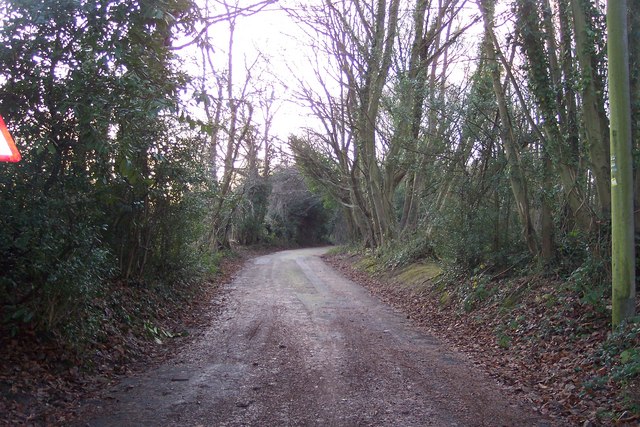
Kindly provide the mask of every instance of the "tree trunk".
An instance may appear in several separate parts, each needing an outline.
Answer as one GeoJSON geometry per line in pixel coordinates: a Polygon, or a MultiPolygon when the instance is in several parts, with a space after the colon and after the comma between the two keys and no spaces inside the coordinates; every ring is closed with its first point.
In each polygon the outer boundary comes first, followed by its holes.
{"type": "Polygon", "coordinates": [[[545,34],[541,31],[536,0],[520,0],[517,4],[517,22],[522,42],[523,49],[528,62],[528,69],[530,86],[544,119],[545,147],[551,158],[555,169],[560,179],[564,193],[576,224],[583,231],[587,233],[591,232],[596,221],[588,201],[579,185],[578,174],[579,157],[576,148],[570,144],[566,144],[566,137],[570,134],[566,128],[561,128],[558,118],[565,115],[558,110],[564,106],[558,104],[557,96],[558,92],[554,90],[554,86],[552,77],[553,71],[544,48],[545,34]]]}
{"type": "MultiPolygon", "coordinates": [[[[400,141],[413,147],[418,147],[419,130],[422,117],[424,98],[424,89],[426,77],[426,71],[422,60],[426,42],[425,29],[425,18],[428,0],[417,0],[414,15],[414,27],[415,33],[410,56],[408,70],[408,84],[406,88],[406,97],[403,103],[411,108],[406,116],[402,117],[398,130],[400,141]]],[[[411,217],[415,206],[418,202],[417,176],[421,171],[411,170],[405,182],[405,196],[403,204],[403,211],[400,224],[400,231],[415,229],[416,222],[411,217]]],[[[411,163],[416,163],[416,156],[412,150],[408,154],[411,163]]]]}
{"type": "Polygon", "coordinates": [[[541,255],[543,263],[548,266],[554,258],[554,228],[551,205],[549,198],[553,190],[552,169],[551,159],[546,151],[542,150],[543,166],[543,193],[541,197],[541,255]]]}
{"type": "Polygon", "coordinates": [[[537,256],[539,252],[539,246],[531,218],[527,184],[520,162],[520,158],[506,101],[506,97],[500,79],[499,65],[495,51],[495,36],[493,30],[494,6],[494,0],[481,0],[480,5],[484,22],[485,40],[484,50],[487,58],[487,65],[491,70],[492,83],[498,107],[501,124],[501,137],[503,148],[509,167],[509,180],[522,226],[522,231],[528,248],[532,255],[537,256]]]}
{"type": "Polygon", "coordinates": [[[607,2],[607,16],[609,83],[611,118],[610,134],[611,143],[612,247],[612,327],[616,327],[623,321],[632,317],[635,312],[635,269],[633,203],[631,128],[631,118],[627,26],[627,0],[607,2]]]}
{"type": "MultiPolygon", "coordinates": [[[[640,2],[636,1],[632,1],[628,9],[629,66],[630,76],[631,117],[637,118],[640,117],[640,2]]],[[[640,175],[638,166],[634,163],[635,189],[634,193],[635,205],[635,227],[636,235],[640,235],[640,175]]],[[[634,155],[637,155],[640,150],[640,120],[632,120],[631,129],[634,155]]]]}
{"type": "Polygon", "coordinates": [[[608,121],[604,105],[604,80],[597,72],[597,61],[595,57],[593,36],[588,36],[596,31],[584,8],[587,2],[583,0],[571,0],[574,21],[577,57],[581,68],[582,106],[583,120],[587,139],[587,143],[590,159],[591,169],[594,175],[598,197],[599,215],[604,218],[608,218],[611,209],[609,129],[608,121]]]}
{"type": "Polygon", "coordinates": [[[388,192],[378,161],[376,149],[376,127],[382,93],[390,69],[393,47],[396,37],[398,18],[399,0],[390,0],[388,15],[386,8],[387,4],[385,0],[377,0],[372,49],[367,65],[364,87],[362,89],[360,111],[358,119],[357,139],[361,149],[361,158],[366,180],[367,189],[373,209],[373,216],[376,224],[377,240],[382,245],[395,236],[395,224],[391,196],[388,192]]]}

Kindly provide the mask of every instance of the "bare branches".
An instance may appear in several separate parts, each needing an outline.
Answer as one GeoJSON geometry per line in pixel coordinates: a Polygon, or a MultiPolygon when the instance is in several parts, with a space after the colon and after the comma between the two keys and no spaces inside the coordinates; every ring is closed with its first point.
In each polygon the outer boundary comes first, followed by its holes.
{"type": "Polygon", "coordinates": [[[168,49],[175,50],[180,50],[190,46],[201,42],[207,33],[211,26],[218,23],[227,21],[228,22],[232,21],[238,17],[245,17],[254,15],[264,10],[269,6],[277,3],[279,0],[263,0],[247,6],[241,7],[237,5],[230,5],[225,1],[217,0],[213,0],[213,2],[225,7],[225,12],[223,13],[210,16],[201,17],[200,21],[203,26],[195,35],[193,35],[191,40],[180,45],[176,46],[172,46],[168,49]]]}

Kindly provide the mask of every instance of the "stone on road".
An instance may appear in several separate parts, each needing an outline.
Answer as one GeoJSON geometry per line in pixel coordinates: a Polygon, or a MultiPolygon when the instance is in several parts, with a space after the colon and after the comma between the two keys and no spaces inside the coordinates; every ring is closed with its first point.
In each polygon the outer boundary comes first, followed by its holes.
{"type": "Polygon", "coordinates": [[[170,361],[141,375],[129,378],[113,389],[85,425],[98,426],[150,426],[154,425],[227,426],[532,426],[548,424],[529,409],[518,404],[490,378],[478,370],[462,355],[411,323],[407,319],[325,264],[320,257],[327,249],[316,248],[280,252],[251,260],[231,284],[227,285],[217,298],[223,299],[223,309],[200,339],[186,346],[170,361]]]}

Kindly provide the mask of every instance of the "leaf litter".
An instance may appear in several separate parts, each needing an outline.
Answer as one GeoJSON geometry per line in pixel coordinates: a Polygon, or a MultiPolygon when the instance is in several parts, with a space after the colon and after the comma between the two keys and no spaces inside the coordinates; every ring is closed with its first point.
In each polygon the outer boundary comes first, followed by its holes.
{"type": "Polygon", "coordinates": [[[96,397],[99,391],[136,372],[144,371],[168,359],[179,348],[197,337],[214,314],[211,303],[221,284],[229,282],[242,266],[246,258],[265,251],[240,250],[239,255],[223,259],[219,274],[210,280],[190,284],[188,291],[174,295],[155,291],[151,288],[118,282],[110,284],[105,297],[94,302],[96,308],[101,314],[100,324],[95,337],[82,345],[74,345],[60,335],[39,333],[27,324],[13,338],[8,330],[0,330],[0,425],[68,425],[76,419],[80,404],[96,397]]]}
{"type": "MultiPolygon", "coordinates": [[[[334,254],[324,258],[328,263],[384,301],[404,312],[406,316],[469,355],[475,364],[486,371],[520,399],[530,402],[538,412],[555,419],[559,424],[591,426],[600,425],[640,425],[640,376],[631,374],[623,383],[614,379],[611,372],[622,367],[619,355],[608,361],[603,349],[610,338],[608,313],[599,313],[592,305],[583,303],[576,294],[555,277],[533,276],[499,280],[485,285],[489,288],[478,301],[469,302],[469,294],[479,295],[471,282],[466,298],[436,280],[425,281],[424,286],[412,287],[398,282],[396,273],[377,273],[370,267],[364,270],[355,266],[364,264],[360,255],[334,254]]],[[[639,355],[640,341],[639,334],[628,339],[626,359],[639,355]]]]}

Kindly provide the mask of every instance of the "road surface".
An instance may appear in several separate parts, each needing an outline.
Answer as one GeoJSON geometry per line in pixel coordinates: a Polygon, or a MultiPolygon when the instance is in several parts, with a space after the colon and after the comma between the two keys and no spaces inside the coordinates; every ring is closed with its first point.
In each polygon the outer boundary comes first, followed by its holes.
{"type": "Polygon", "coordinates": [[[325,264],[320,257],[326,248],[285,251],[252,259],[217,298],[223,309],[201,338],[181,350],[177,356],[162,366],[126,380],[106,393],[104,401],[94,402],[93,418],[83,421],[81,425],[100,426],[154,425],[205,426],[534,426],[549,425],[526,407],[517,405],[494,381],[476,369],[464,356],[418,327],[325,264]]]}

